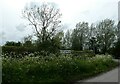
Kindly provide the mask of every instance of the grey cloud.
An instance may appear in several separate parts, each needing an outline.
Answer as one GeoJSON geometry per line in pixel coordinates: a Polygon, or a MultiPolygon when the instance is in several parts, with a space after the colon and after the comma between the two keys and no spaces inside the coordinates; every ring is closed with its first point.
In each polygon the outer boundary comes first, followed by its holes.
{"type": "Polygon", "coordinates": [[[90,13],[90,11],[88,10],[84,10],[86,11],[81,12],[81,14],[85,14],[85,15],[90,13]]]}
{"type": "Polygon", "coordinates": [[[25,27],[27,27],[23,24],[19,24],[16,28],[17,30],[21,32],[25,31],[25,27]]]}

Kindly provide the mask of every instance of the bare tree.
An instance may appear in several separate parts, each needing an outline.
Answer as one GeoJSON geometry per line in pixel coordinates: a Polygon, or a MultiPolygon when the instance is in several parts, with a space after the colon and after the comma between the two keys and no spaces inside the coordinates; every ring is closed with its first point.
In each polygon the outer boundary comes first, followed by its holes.
{"type": "Polygon", "coordinates": [[[39,38],[40,42],[45,42],[45,41],[53,38],[53,37],[56,33],[57,28],[61,27],[60,26],[61,21],[60,20],[61,15],[59,9],[57,9],[54,5],[49,3],[50,4],[46,3],[43,3],[43,4],[39,6],[35,5],[32,7],[26,7],[24,11],[21,13],[23,13],[23,17],[29,21],[30,25],[32,25],[35,30],[36,36],[39,38]]]}

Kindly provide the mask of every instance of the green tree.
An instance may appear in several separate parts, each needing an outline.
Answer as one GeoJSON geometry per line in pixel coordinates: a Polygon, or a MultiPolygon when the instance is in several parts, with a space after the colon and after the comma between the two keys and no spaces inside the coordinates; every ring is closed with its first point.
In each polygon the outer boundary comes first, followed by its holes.
{"type": "Polygon", "coordinates": [[[52,38],[51,46],[51,50],[50,48],[51,52],[55,53],[55,52],[59,53],[60,48],[61,50],[62,44],[62,39],[64,35],[63,31],[62,31],[58,33],[53,37],[55,38],[52,38]]]}
{"type": "Polygon", "coordinates": [[[33,46],[32,41],[32,35],[27,35],[29,36],[25,36],[23,39],[24,41],[23,46],[29,47],[33,46]]]}
{"type": "Polygon", "coordinates": [[[7,41],[5,44],[5,46],[22,46],[22,43],[18,41],[18,42],[11,41],[7,41]]]}
{"type": "Polygon", "coordinates": [[[95,52],[93,53],[98,53],[98,47],[96,35],[97,35],[97,29],[95,25],[95,24],[92,23],[90,27],[89,26],[88,38],[87,37],[88,41],[88,44],[89,50],[93,50],[95,52]]]}
{"type": "Polygon", "coordinates": [[[22,44],[19,40],[16,44],[16,46],[22,46],[22,44]]]}
{"type": "Polygon", "coordinates": [[[11,41],[12,42],[8,41],[5,43],[5,46],[14,46],[15,44],[15,42],[11,41]]]}
{"type": "Polygon", "coordinates": [[[116,58],[120,58],[120,20],[117,25],[116,35],[117,37],[117,41],[114,46],[115,47],[111,48],[110,53],[116,58]]]}
{"type": "Polygon", "coordinates": [[[119,20],[117,27],[117,33],[118,41],[120,41],[120,22],[119,20]]]}
{"type": "Polygon", "coordinates": [[[66,30],[68,31],[65,33],[65,35],[63,39],[63,45],[65,49],[71,49],[72,44],[71,41],[71,34],[70,30],[66,30]]]}
{"type": "Polygon", "coordinates": [[[75,50],[83,50],[85,47],[86,41],[88,36],[88,32],[89,28],[88,30],[89,27],[87,22],[81,22],[83,23],[79,22],[76,26],[77,27],[73,30],[72,35],[72,49],[75,50]]]}
{"type": "Polygon", "coordinates": [[[97,27],[97,33],[96,37],[99,45],[99,50],[100,48],[101,52],[105,54],[110,48],[111,47],[112,47],[113,42],[114,44],[116,33],[116,26],[114,25],[114,21],[109,19],[106,19],[98,23],[96,27],[97,27]]]}

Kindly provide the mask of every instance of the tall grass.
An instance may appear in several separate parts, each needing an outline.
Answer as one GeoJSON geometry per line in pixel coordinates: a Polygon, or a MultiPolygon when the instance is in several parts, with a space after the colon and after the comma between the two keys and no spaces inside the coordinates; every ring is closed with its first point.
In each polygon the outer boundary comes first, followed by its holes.
{"type": "Polygon", "coordinates": [[[3,82],[7,82],[11,83],[16,82],[38,82],[42,83],[61,82],[67,82],[74,81],[79,79],[83,79],[90,76],[103,72],[112,68],[116,66],[117,64],[117,63],[113,61],[111,56],[104,56],[98,55],[94,57],[90,58],[85,59],[87,60],[82,60],[78,57],[75,57],[71,55],[63,55],[56,57],[55,55],[52,55],[44,57],[42,56],[37,57],[32,57],[26,56],[20,59],[14,58],[3,58],[3,78],[3,82]]]}

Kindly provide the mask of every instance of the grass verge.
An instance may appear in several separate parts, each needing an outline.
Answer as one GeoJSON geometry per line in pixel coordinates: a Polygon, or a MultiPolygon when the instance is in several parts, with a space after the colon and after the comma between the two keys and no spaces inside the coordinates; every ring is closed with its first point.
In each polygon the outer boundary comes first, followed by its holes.
{"type": "Polygon", "coordinates": [[[77,57],[74,57],[70,55],[66,56],[57,56],[59,57],[54,56],[42,57],[43,56],[35,57],[29,57],[27,56],[23,58],[19,59],[13,58],[3,58],[3,64],[2,62],[3,67],[2,74],[3,84],[6,83],[12,84],[17,83],[25,84],[29,82],[31,84],[37,83],[44,84],[48,83],[50,84],[61,82],[66,84],[67,83],[72,83],[77,80],[84,79],[89,77],[94,76],[103,72],[110,70],[118,65],[119,64],[113,61],[111,56],[107,55],[98,55],[94,57],[83,60],[77,57]]]}

